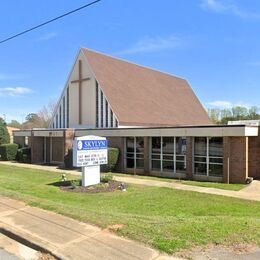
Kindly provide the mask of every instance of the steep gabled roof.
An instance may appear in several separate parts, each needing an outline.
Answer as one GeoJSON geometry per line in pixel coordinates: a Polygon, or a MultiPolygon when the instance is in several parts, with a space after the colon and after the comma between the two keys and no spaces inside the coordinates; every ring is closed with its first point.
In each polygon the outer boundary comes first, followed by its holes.
{"type": "Polygon", "coordinates": [[[210,124],[212,123],[203,107],[186,80],[164,73],[125,61],[102,54],[83,48],[82,50],[86,57],[102,89],[119,121],[119,125],[145,125],[149,126],[158,125],[166,125],[170,126],[177,125],[193,125],[210,124]]]}

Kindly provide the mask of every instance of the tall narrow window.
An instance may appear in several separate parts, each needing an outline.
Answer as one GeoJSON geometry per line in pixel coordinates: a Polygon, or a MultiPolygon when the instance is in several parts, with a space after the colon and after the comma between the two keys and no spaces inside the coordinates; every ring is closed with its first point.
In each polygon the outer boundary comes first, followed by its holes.
{"type": "Polygon", "coordinates": [[[96,128],[98,128],[99,124],[98,126],[99,122],[99,97],[98,92],[99,90],[97,80],[96,82],[96,128]]]}
{"type": "Polygon", "coordinates": [[[209,173],[209,176],[222,176],[223,174],[223,138],[215,137],[211,137],[213,138],[209,138],[209,153],[208,151],[209,157],[208,161],[209,163],[208,169],[209,173]]]}
{"type": "Polygon", "coordinates": [[[172,137],[163,137],[162,142],[162,160],[163,166],[162,164],[163,171],[174,171],[174,138],[172,137]]]}
{"type": "Polygon", "coordinates": [[[59,128],[62,128],[62,124],[60,123],[62,123],[61,110],[62,112],[61,108],[61,104],[60,103],[59,112],[59,128]]]}
{"type": "Polygon", "coordinates": [[[63,128],[65,128],[65,123],[66,125],[65,118],[65,96],[63,96],[63,128]]]}
{"type": "Polygon", "coordinates": [[[176,168],[176,172],[185,172],[186,170],[186,138],[184,137],[176,137],[175,148],[175,154],[176,168]]]}
{"type": "Polygon", "coordinates": [[[205,137],[195,137],[194,140],[194,173],[200,175],[207,175],[207,138],[205,137]]]}
{"type": "Polygon", "coordinates": [[[113,112],[110,108],[110,126],[113,127],[114,127],[113,122],[113,112]]]}
{"type": "Polygon", "coordinates": [[[106,119],[106,123],[105,127],[108,127],[108,103],[106,99],[105,101],[105,107],[106,119]]]}
{"type": "Polygon", "coordinates": [[[56,121],[55,119],[56,123],[55,121],[56,124],[56,128],[58,128],[58,114],[56,114],[56,121]]]}
{"type": "Polygon", "coordinates": [[[151,140],[152,138],[151,144],[152,142],[151,149],[152,149],[151,154],[151,166],[152,170],[159,171],[161,171],[161,137],[152,137],[151,140]]]}
{"type": "Polygon", "coordinates": [[[101,128],[103,128],[103,93],[101,90],[101,98],[100,103],[101,101],[101,128]]]}
{"type": "Polygon", "coordinates": [[[66,117],[67,121],[66,119],[67,123],[67,128],[69,128],[69,85],[67,88],[67,111],[66,115],[67,119],[66,117]]]}
{"type": "Polygon", "coordinates": [[[144,166],[144,138],[142,137],[127,137],[126,140],[126,152],[125,156],[126,162],[126,168],[143,168],[144,166]]]}
{"type": "Polygon", "coordinates": [[[117,129],[118,126],[118,122],[116,118],[115,120],[115,126],[117,129]]]}

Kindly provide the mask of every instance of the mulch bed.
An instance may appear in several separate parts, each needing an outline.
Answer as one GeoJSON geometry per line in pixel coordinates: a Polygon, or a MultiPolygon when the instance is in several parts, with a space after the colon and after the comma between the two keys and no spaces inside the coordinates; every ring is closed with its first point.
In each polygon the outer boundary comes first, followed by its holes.
{"type": "Polygon", "coordinates": [[[64,182],[60,187],[61,190],[69,192],[86,193],[93,193],[108,192],[112,192],[118,190],[120,190],[119,185],[120,187],[121,182],[120,182],[113,180],[106,183],[101,183],[99,184],[86,187],[78,186],[75,187],[71,186],[70,182],[64,182]]]}

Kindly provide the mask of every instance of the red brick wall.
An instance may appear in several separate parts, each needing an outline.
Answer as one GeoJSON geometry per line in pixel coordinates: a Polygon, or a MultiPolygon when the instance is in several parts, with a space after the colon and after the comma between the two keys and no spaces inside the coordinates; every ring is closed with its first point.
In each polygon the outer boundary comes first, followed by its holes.
{"type": "Polygon", "coordinates": [[[228,157],[229,159],[229,182],[232,183],[245,183],[245,181],[248,176],[248,137],[224,137],[224,153],[223,162],[224,178],[224,182],[228,182],[228,157]]]}
{"type": "MultiPolygon", "coordinates": [[[[248,175],[249,177],[253,177],[255,179],[260,179],[260,136],[256,136],[258,137],[249,137],[249,155],[248,162],[249,166],[248,175]]],[[[259,129],[259,134],[260,132],[260,127],[259,129]]]]}
{"type": "Polygon", "coordinates": [[[44,137],[36,137],[32,136],[31,139],[31,162],[36,164],[43,163],[44,161],[44,137]]]}

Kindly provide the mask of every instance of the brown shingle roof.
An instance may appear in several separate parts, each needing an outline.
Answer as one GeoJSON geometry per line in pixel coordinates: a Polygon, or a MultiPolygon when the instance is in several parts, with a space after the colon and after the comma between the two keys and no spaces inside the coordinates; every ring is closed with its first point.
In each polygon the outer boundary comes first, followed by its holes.
{"type": "Polygon", "coordinates": [[[164,73],[115,58],[86,49],[82,49],[98,81],[114,112],[118,117],[120,125],[134,125],[138,126],[145,125],[149,126],[160,125],[166,125],[170,126],[177,125],[193,125],[210,124],[212,123],[203,107],[186,80],[164,73]]]}

